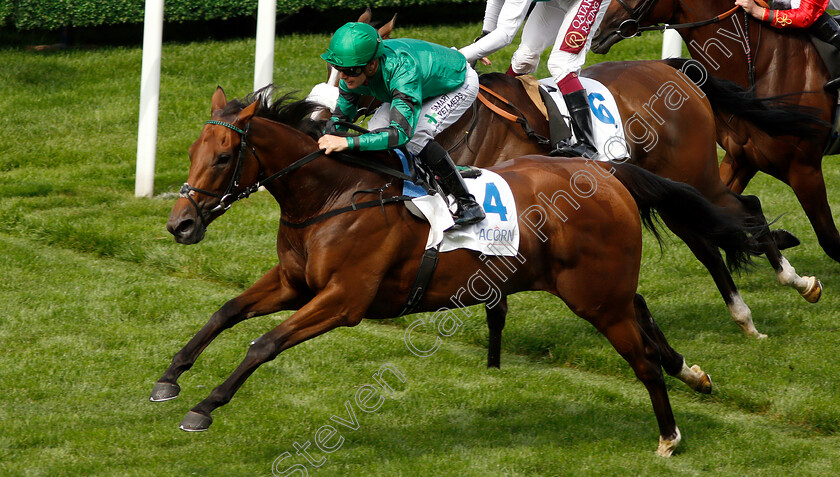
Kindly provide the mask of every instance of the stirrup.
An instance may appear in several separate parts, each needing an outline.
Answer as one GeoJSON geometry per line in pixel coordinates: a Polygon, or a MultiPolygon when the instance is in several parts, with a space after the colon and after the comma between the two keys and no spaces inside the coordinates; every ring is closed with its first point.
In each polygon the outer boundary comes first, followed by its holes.
{"type": "Polygon", "coordinates": [[[598,152],[595,148],[584,142],[580,142],[572,144],[567,141],[564,141],[557,144],[548,155],[556,157],[586,157],[592,159],[597,158],[598,152]]]}
{"type": "Polygon", "coordinates": [[[485,219],[486,216],[483,210],[474,199],[456,199],[458,203],[458,207],[454,219],[455,225],[469,225],[477,223],[485,219]]]}

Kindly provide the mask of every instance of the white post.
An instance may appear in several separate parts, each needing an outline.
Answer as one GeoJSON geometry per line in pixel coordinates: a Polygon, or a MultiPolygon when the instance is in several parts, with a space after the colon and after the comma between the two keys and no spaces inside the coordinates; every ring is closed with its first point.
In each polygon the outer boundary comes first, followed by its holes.
{"type": "Polygon", "coordinates": [[[136,172],[135,197],[152,197],[154,192],[154,176],[156,152],[156,138],[157,134],[161,60],[164,0],[146,0],[145,5],[141,76],[141,84],[139,118],[136,172]]]}
{"type": "Polygon", "coordinates": [[[254,78],[254,91],[255,91],[273,82],[274,50],[275,34],[276,12],[276,0],[259,0],[256,39],[255,55],[254,78]]]}
{"type": "Polygon", "coordinates": [[[682,54],[682,47],[683,43],[682,39],[677,31],[672,29],[667,29],[663,32],[662,55],[662,59],[673,58],[679,58],[682,54]]]}

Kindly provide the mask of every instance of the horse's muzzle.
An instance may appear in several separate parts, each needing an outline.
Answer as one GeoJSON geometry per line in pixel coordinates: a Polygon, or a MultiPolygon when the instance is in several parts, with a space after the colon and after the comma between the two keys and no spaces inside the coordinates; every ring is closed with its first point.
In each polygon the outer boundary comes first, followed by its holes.
{"type": "Polygon", "coordinates": [[[204,237],[206,229],[201,221],[197,219],[191,211],[192,207],[184,207],[179,211],[173,210],[166,225],[167,230],[173,235],[176,242],[183,244],[192,244],[200,242],[204,237]]]}
{"type": "Polygon", "coordinates": [[[591,51],[597,54],[607,54],[613,45],[626,38],[619,30],[613,29],[599,29],[594,37],[590,47],[591,51]]]}

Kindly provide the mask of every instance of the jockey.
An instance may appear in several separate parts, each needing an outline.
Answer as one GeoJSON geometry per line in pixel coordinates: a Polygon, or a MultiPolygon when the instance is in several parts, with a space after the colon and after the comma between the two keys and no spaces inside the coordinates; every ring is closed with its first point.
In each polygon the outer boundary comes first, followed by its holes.
{"type": "MultiPolygon", "coordinates": [[[[768,22],[775,28],[808,28],[809,32],[821,40],[840,50],[840,27],[831,15],[825,12],[830,0],[801,0],[797,2],[789,0],[777,0],[772,3],[775,9],[767,8],[756,4],[755,0],[735,0],[735,5],[740,6],[753,17],[759,20],[768,22]]],[[[829,79],[824,88],[829,91],[836,90],[840,85],[840,77],[829,79]]]]}
{"type": "Polygon", "coordinates": [[[469,192],[447,151],[434,140],[435,135],[458,120],[474,101],[478,91],[478,76],[460,53],[455,50],[420,40],[408,39],[382,40],[375,28],[367,24],[351,22],[338,29],[332,38],[328,50],[320,56],[339,72],[339,97],[333,120],[351,120],[355,117],[358,98],[363,95],[372,96],[382,101],[382,105],[367,123],[371,133],[348,137],[326,134],[319,139],[319,147],[326,149],[327,154],[349,149],[361,151],[385,150],[402,146],[428,164],[446,190],[455,196],[458,208],[454,215],[456,224],[463,225],[476,223],[484,219],[485,214],[469,192]]]}
{"type": "MultiPolygon", "coordinates": [[[[597,151],[595,147],[589,101],[578,76],[593,37],[609,5],[610,0],[535,0],[535,5],[523,28],[520,45],[513,56],[507,74],[514,76],[535,73],[542,53],[549,45],[554,44],[547,65],[553,80],[565,98],[578,144],[572,144],[565,141],[555,145],[552,154],[560,155],[596,157],[597,151]]],[[[471,64],[486,56],[503,48],[511,43],[527,14],[533,0],[488,0],[485,15],[482,35],[472,44],[459,49],[471,64]]]]}

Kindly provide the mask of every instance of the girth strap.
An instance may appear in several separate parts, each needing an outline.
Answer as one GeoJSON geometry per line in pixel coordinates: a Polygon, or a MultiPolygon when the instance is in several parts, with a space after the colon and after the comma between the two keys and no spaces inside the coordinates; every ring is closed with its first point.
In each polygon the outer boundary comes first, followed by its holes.
{"type": "Polygon", "coordinates": [[[402,311],[396,316],[401,316],[412,313],[424,296],[438,263],[440,244],[435,248],[430,248],[425,251],[422,257],[416,278],[408,295],[407,300],[402,311]]]}

